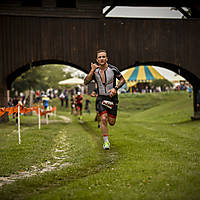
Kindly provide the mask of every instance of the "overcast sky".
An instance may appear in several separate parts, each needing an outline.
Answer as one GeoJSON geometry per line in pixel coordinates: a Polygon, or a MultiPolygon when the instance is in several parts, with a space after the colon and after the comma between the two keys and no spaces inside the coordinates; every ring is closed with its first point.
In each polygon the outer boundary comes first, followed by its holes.
{"type": "MultiPolygon", "coordinates": [[[[177,18],[181,19],[182,15],[180,12],[173,9],[169,7],[123,7],[117,6],[107,14],[107,17],[123,17],[142,18],[177,18]]],[[[108,5],[106,8],[105,6],[104,13],[109,7],[108,5]]]]}

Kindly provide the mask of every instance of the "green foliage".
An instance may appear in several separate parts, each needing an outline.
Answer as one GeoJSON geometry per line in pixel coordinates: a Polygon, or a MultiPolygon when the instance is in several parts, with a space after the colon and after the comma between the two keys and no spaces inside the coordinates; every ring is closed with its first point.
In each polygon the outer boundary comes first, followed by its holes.
{"type": "Polygon", "coordinates": [[[169,81],[166,79],[155,79],[157,80],[153,80],[150,85],[151,87],[152,85],[156,87],[160,86],[163,91],[165,87],[169,87],[169,88],[173,86],[173,84],[169,81]]]}
{"type": "Polygon", "coordinates": [[[64,66],[62,65],[43,65],[45,66],[34,67],[27,71],[17,78],[12,84],[12,88],[20,92],[31,89],[36,90],[46,90],[49,88],[57,88],[58,86],[58,82],[65,79],[70,78],[71,78],[71,74],[69,73],[64,72],[64,66]]]}

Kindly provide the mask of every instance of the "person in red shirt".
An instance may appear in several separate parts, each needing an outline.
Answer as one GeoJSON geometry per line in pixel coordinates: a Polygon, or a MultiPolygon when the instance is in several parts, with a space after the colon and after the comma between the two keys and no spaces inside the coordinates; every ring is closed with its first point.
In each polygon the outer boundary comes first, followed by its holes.
{"type": "Polygon", "coordinates": [[[79,119],[82,120],[82,110],[83,98],[80,92],[78,92],[76,98],[76,104],[77,110],[79,114],[79,119]]]}

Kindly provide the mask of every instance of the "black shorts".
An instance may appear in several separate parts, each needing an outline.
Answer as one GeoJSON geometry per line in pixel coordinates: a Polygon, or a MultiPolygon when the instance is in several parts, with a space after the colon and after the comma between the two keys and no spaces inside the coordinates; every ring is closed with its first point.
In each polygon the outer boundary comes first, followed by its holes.
{"type": "Polygon", "coordinates": [[[81,111],[82,111],[82,104],[77,104],[77,109],[81,111]]]}
{"type": "Polygon", "coordinates": [[[116,118],[117,114],[118,106],[118,98],[116,97],[111,98],[108,96],[98,96],[96,100],[96,110],[98,107],[98,112],[102,115],[104,113],[108,113],[109,116],[115,118],[116,118]],[[110,101],[114,103],[114,107],[113,105],[112,109],[109,108],[103,105],[102,106],[102,101],[104,101],[105,100],[110,101]]]}
{"type": "Polygon", "coordinates": [[[96,105],[96,112],[99,113],[99,108],[98,99],[96,97],[95,107],[96,105]]]}

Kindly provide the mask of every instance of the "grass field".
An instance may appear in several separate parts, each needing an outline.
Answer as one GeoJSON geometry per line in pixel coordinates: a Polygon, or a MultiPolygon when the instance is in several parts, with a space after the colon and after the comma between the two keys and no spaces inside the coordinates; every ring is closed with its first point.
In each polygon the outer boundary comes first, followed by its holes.
{"type": "Polygon", "coordinates": [[[37,120],[37,116],[22,116],[21,130],[22,138],[22,142],[20,146],[18,143],[17,127],[12,119],[7,124],[0,124],[0,184],[3,183],[0,189],[0,199],[5,200],[11,199],[42,200],[59,200],[78,199],[105,200],[103,199],[116,200],[122,199],[131,200],[200,200],[200,121],[191,121],[190,118],[193,114],[192,98],[188,98],[188,93],[184,92],[169,92],[171,93],[153,94],[139,94],[135,95],[127,94],[120,95],[119,111],[115,127],[109,127],[111,147],[110,151],[104,151],[102,147],[102,140],[101,133],[94,121],[95,114],[94,105],[95,98],[89,98],[92,102],[91,106],[92,114],[84,113],[83,124],[79,123],[77,117],[70,115],[70,111],[60,107],[59,101],[57,100],[51,103],[57,106],[57,117],[50,116],[48,125],[42,123],[41,130],[38,130],[37,120]],[[72,122],[68,123],[58,117],[62,115],[70,118],[72,122]],[[10,184],[3,184],[7,181],[10,184]]]}

